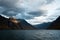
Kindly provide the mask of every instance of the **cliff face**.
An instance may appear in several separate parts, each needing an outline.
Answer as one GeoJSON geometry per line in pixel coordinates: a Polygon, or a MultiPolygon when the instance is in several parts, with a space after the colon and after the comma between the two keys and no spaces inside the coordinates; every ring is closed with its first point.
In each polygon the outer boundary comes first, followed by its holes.
{"type": "Polygon", "coordinates": [[[54,21],[53,21],[48,29],[60,29],[60,16],[54,21]]]}
{"type": "Polygon", "coordinates": [[[33,26],[26,22],[25,20],[21,19],[10,18],[8,19],[4,17],[3,18],[0,14],[0,29],[13,29],[11,30],[15,29],[19,29],[23,30],[21,29],[25,30],[23,29],[29,30],[30,29],[34,29],[33,26]]]}

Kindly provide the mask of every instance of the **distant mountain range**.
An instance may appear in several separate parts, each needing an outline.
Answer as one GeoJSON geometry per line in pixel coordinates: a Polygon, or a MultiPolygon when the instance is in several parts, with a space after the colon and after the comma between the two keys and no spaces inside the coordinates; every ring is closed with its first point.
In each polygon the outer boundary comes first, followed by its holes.
{"type": "Polygon", "coordinates": [[[36,28],[41,29],[55,29],[60,30],[60,15],[56,20],[52,22],[44,23],[36,25],[34,25],[36,28]]]}
{"type": "Polygon", "coordinates": [[[26,28],[26,30],[35,29],[34,27],[23,19],[21,19],[9,18],[9,19],[4,17],[0,15],[0,29],[13,29],[11,30],[15,29],[19,29],[23,30],[21,29],[25,30],[26,28]]]}
{"type": "Polygon", "coordinates": [[[51,22],[47,22],[49,23],[44,23],[36,25],[34,25],[35,28],[42,29],[46,29],[50,26],[51,22]]]}

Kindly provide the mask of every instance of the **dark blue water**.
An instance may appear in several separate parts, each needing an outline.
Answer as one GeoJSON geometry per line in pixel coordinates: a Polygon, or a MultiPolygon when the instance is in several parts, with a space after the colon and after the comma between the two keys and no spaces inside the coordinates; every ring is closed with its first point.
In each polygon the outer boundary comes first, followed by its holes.
{"type": "Polygon", "coordinates": [[[6,30],[4,31],[0,31],[0,40],[60,40],[60,31],[58,30],[6,30]]]}

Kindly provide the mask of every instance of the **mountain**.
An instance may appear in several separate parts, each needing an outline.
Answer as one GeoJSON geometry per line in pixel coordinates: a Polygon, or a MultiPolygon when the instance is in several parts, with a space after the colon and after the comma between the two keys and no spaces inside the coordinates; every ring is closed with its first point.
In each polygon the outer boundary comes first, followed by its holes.
{"type": "Polygon", "coordinates": [[[46,29],[50,26],[51,22],[47,22],[49,23],[44,23],[36,25],[33,26],[39,29],[46,29]]]}
{"type": "Polygon", "coordinates": [[[52,22],[50,26],[49,25],[48,29],[60,29],[60,15],[56,20],[52,22]]]}
{"type": "Polygon", "coordinates": [[[15,29],[19,29],[23,30],[21,29],[25,30],[26,29],[27,30],[32,29],[36,29],[34,27],[23,19],[19,19],[11,18],[6,18],[0,15],[0,29],[13,29],[11,30],[15,29]]]}

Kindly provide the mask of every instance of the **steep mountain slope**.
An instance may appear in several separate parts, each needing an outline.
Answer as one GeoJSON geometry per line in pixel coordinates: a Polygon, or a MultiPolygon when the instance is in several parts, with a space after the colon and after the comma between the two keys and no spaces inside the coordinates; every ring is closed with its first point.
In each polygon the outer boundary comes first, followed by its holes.
{"type": "Polygon", "coordinates": [[[47,22],[49,23],[44,23],[36,25],[34,25],[36,28],[41,29],[46,29],[50,26],[51,22],[47,22]]]}
{"type": "Polygon", "coordinates": [[[8,19],[3,17],[0,15],[0,29],[7,29],[8,27],[8,19]]]}
{"type": "Polygon", "coordinates": [[[60,15],[56,20],[52,22],[48,29],[60,29],[60,15]]]}
{"type": "Polygon", "coordinates": [[[7,19],[8,18],[2,17],[0,14],[0,29],[13,29],[11,30],[16,29],[24,29],[22,30],[27,29],[25,30],[34,29],[36,28],[32,28],[34,27],[25,21],[26,20],[20,19],[11,18],[7,19]]]}

